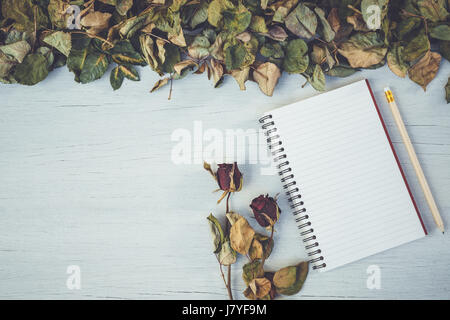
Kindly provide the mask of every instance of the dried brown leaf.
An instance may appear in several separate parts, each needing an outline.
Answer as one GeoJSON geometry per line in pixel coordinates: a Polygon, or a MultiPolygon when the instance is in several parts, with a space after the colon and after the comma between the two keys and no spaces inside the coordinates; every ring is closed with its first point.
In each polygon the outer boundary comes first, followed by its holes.
{"type": "Polygon", "coordinates": [[[153,87],[150,92],[152,93],[153,92],[159,89],[164,86],[168,83],[170,79],[168,78],[164,78],[159,80],[158,80],[153,87]]]}
{"type": "Polygon", "coordinates": [[[230,230],[230,235],[231,247],[235,250],[241,254],[246,255],[248,252],[252,242],[255,232],[248,222],[244,217],[240,217],[232,226],[230,230]]]}
{"type": "Polygon", "coordinates": [[[258,84],[262,92],[269,96],[273,96],[274,89],[281,75],[280,69],[275,64],[270,62],[267,62],[260,65],[253,73],[253,78],[258,84]]]}
{"type": "Polygon", "coordinates": [[[439,53],[428,51],[417,63],[408,70],[408,74],[411,80],[412,80],[418,84],[426,91],[427,86],[435,77],[438,71],[442,56],[439,53]]]}
{"type": "Polygon", "coordinates": [[[262,298],[266,296],[270,292],[271,288],[271,283],[268,279],[264,278],[258,278],[254,279],[250,282],[249,287],[256,298],[262,298]]]}
{"type": "Polygon", "coordinates": [[[249,76],[250,67],[246,67],[241,70],[239,69],[233,70],[232,69],[231,74],[238,84],[239,84],[240,90],[246,90],[245,82],[248,80],[249,76]]]}
{"type": "Polygon", "coordinates": [[[96,35],[109,27],[109,21],[112,15],[110,13],[106,13],[98,11],[90,11],[84,16],[83,17],[80,22],[82,26],[84,26],[89,34],[94,34],[96,35]]]}

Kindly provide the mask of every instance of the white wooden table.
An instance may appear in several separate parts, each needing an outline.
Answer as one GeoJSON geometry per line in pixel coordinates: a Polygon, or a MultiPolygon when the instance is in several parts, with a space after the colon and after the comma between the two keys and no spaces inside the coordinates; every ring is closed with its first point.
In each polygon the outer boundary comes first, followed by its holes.
{"type": "MultiPolygon", "coordinates": [[[[216,185],[199,163],[174,165],[170,154],[177,143],[170,139],[176,129],[186,129],[193,133],[194,121],[201,121],[203,129],[258,129],[257,119],[264,111],[317,94],[309,85],[302,90],[303,78],[297,75],[283,76],[272,98],[264,96],[254,83],[248,83],[246,92],[241,92],[232,78],[227,78],[222,88],[214,89],[206,77],[193,75],[174,83],[172,101],[167,101],[168,87],[152,94],[147,93],[158,77],[148,69],[141,69],[141,82],[126,81],[122,89],[113,93],[107,76],[90,85],[77,85],[65,67],[54,72],[42,83],[34,87],[0,85],[0,298],[65,299],[227,299],[216,259],[211,252],[212,246],[206,219],[210,211],[222,217],[225,205],[215,205],[220,194],[211,194],[216,185]],[[81,267],[81,290],[68,290],[66,270],[71,264],[81,267]]],[[[327,89],[335,88],[365,77],[370,81],[430,234],[425,238],[324,274],[311,272],[302,291],[291,299],[349,299],[450,298],[450,232],[443,235],[436,229],[384,99],[383,89],[387,84],[392,88],[447,227],[450,223],[450,106],[445,103],[443,87],[450,74],[450,64],[445,60],[426,94],[420,87],[408,80],[398,78],[385,69],[361,72],[347,79],[329,79],[327,89]],[[367,267],[377,264],[381,271],[381,289],[368,290],[367,285],[367,267]]],[[[282,217],[275,236],[275,250],[265,265],[272,270],[301,261],[304,255],[285,197],[281,197],[282,217]]],[[[277,176],[261,175],[261,165],[240,165],[245,177],[245,189],[231,199],[231,208],[250,217],[248,203],[258,194],[280,192],[281,186],[277,176]]],[[[245,260],[242,256],[233,268],[233,294],[242,299],[241,267],[245,260]]]]}

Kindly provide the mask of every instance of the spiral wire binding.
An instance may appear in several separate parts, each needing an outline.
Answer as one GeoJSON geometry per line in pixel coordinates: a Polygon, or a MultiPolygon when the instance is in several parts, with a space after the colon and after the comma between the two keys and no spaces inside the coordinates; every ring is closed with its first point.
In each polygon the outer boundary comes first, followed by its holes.
{"type": "Polygon", "coordinates": [[[309,258],[309,262],[313,264],[313,269],[319,269],[327,267],[324,261],[324,258],[321,254],[321,250],[308,215],[306,211],[305,205],[301,194],[293,173],[288,161],[286,153],[279,136],[272,115],[266,115],[259,120],[267,138],[268,147],[278,170],[284,190],[289,202],[291,203],[290,207],[294,210],[293,214],[307,253],[309,258]]]}

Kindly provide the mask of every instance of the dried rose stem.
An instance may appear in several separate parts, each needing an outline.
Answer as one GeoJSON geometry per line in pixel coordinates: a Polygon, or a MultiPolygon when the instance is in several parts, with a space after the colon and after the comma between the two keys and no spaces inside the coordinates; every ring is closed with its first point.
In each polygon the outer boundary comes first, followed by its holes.
{"type": "MultiPolygon", "coordinates": [[[[228,192],[226,202],[226,213],[229,213],[229,199],[231,195],[231,192],[228,192]]],[[[229,222],[227,218],[227,230],[229,227],[229,222]]]]}
{"type": "MultiPolygon", "coordinates": [[[[231,287],[231,263],[228,267],[228,283],[227,287],[228,293],[230,300],[233,300],[233,297],[231,287]]],[[[226,213],[230,212],[229,211],[229,201],[231,194],[231,192],[229,192],[227,196],[226,203],[226,213]]],[[[227,218],[226,226],[227,228],[227,233],[229,233],[230,225],[230,224],[227,218]]]]}
{"type": "Polygon", "coordinates": [[[222,267],[222,263],[221,265],[219,261],[220,270],[222,278],[227,289],[228,295],[230,300],[233,300],[232,292],[231,291],[230,284],[227,284],[226,279],[225,281],[225,277],[222,267]]]}
{"type": "Polygon", "coordinates": [[[361,15],[362,15],[362,12],[357,9],[351,5],[348,5],[348,8],[361,15]]]}
{"type": "Polygon", "coordinates": [[[171,100],[172,93],[173,87],[173,76],[171,73],[170,78],[170,89],[169,93],[168,100],[171,100]]]}
{"type": "Polygon", "coordinates": [[[145,34],[152,36],[153,36],[158,39],[162,40],[162,41],[167,43],[171,43],[170,41],[154,34],[150,32],[148,32],[145,34]]]}

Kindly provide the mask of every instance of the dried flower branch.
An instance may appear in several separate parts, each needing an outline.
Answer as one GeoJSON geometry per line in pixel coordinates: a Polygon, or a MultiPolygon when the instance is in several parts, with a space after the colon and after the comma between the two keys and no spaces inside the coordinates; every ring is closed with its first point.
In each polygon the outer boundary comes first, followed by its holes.
{"type": "Polygon", "coordinates": [[[308,273],[308,262],[302,262],[296,266],[284,268],[276,272],[267,272],[263,270],[265,262],[272,252],[274,244],[274,226],[279,219],[281,211],[277,203],[277,197],[271,197],[267,195],[262,195],[252,200],[250,206],[259,225],[270,231],[270,237],[256,232],[246,218],[230,209],[229,201],[231,194],[241,189],[243,184],[242,174],[239,170],[237,164],[219,164],[218,169],[215,173],[210,164],[205,162],[204,167],[213,177],[219,185],[220,189],[225,191],[227,196],[226,203],[226,227],[224,232],[218,220],[211,213],[208,219],[213,240],[214,252],[219,263],[221,275],[231,301],[233,297],[231,287],[231,265],[236,262],[238,253],[248,258],[249,262],[243,266],[243,278],[247,286],[244,295],[250,299],[274,299],[278,293],[287,295],[296,293],[300,291],[308,273]],[[228,266],[228,278],[226,281],[223,269],[223,265],[228,266]]]}

